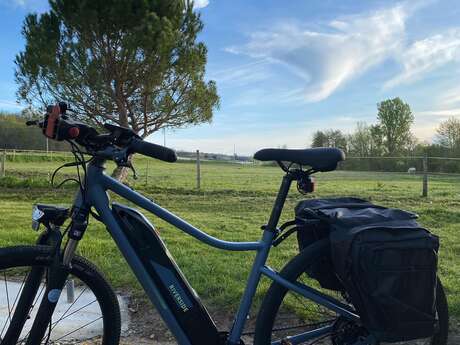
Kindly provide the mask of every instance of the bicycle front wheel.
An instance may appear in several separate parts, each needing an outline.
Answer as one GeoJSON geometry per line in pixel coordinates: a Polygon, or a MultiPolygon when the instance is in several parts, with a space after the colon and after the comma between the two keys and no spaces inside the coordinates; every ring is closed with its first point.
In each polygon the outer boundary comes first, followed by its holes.
{"type": "MultiPolygon", "coordinates": [[[[254,345],[269,345],[274,342],[281,344],[292,344],[287,340],[291,336],[313,330],[332,326],[328,332],[300,344],[343,345],[355,344],[358,340],[366,338],[368,334],[365,329],[342,318],[335,313],[295,293],[274,282],[269,289],[262,303],[256,323],[254,345]]],[[[339,292],[323,289],[305,273],[309,267],[328,255],[329,245],[326,240],[314,244],[304,250],[295,257],[279,272],[282,277],[292,282],[299,282],[317,288],[319,291],[353,307],[339,292]]],[[[447,302],[442,285],[438,281],[437,296],[437,311],[439,323],[436,334],[432,338],[396,343],[402,345],[446,345],[447,341],[449,322],[447,302]]]]}
{"type": "Polygon", "coordinates": [[[48,272],[52,261],[51,247],[45,246],[18,246],[0,249],[0,345],[22,344],[92,344],[115,345],[119,343],[121,326],[119,305],[115,294],[107,281],[94,265],[85,259],[78,256],[74,257],[64,291],[60,295],[49,325],[43,339],[29,339],[29,333],[35,319],[36,313],[43,298],[49,298],[53,296],[43,296],[46,290],[48,272]]]}

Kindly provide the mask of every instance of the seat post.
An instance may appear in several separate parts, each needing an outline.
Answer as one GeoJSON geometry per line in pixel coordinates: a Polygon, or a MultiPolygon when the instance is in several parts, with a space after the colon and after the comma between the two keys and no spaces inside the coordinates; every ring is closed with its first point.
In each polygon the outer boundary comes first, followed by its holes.
{"type": "Polygon", "coordinates": [[[292,182],[296,178],[289,171],[283,178],[280,188],[278,193],[267,225],[266,230],[270,231],[274,231],[276,228],[288,194],[292,182]]]}

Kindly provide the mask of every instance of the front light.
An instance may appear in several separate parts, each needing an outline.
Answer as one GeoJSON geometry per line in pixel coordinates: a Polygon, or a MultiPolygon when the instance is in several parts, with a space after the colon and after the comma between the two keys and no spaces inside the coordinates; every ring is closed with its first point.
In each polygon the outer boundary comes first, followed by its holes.
{"type": "Polygon", "coordinates": [[[32,229],[36,231],[38,231],[40,226],[40,219],[43,217],[44,213],[44,212],[39,209],[37,205],[34,205],[32,211],[32,229]]]}

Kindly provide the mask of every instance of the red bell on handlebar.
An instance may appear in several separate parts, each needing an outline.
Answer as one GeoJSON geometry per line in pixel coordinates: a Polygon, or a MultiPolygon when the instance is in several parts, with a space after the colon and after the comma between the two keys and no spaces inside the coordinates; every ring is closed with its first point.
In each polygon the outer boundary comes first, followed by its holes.
{"type": "Polygon", "coordinates": [[[68,131],[68,135],[70,139],[74,139],[78,137],[80,133],[80,131],[78,127],[70,127],[68,131]]]}

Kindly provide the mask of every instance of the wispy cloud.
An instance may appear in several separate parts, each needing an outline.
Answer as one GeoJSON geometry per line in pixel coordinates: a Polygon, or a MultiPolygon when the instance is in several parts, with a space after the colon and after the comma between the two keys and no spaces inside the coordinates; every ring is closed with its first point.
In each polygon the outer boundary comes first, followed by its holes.
{"type": "Polygon", "coordinates": [[[238,98],[230,106],[236,107],[257,106],[261,104],[267,105],[271,105],[300,104],[305,104],[306,102],[303,88],[284,89],[280,88],[250,88],[238,95],[238,98]]]}
{"type": "MultiPolygon", "coordinates": [[[[259,59],[264,59],[285,68],[302,80],[305,86],[303,90],[303,100],[309,102],[317,102],[325,99],[346,83],[386,60],[395,60],[401,67],[401,71],[382,85],[383,89],[389,89],[398,85],[412,83],[425,77],[430,73],[450,63],[460,63],[460,27],[453,27],[425,38],[410,42],[406,34],[406,22],[416,11],[432,2],[431,1],[420,1],[402,2],[392,7],[335,19],[315,30],[309,30],[305,25],[295,22],[281,23],[269,29],[251,33],[246,44],[229,47],[227,51],[237,54],[243,54],[259,59]]],[[[460,102],[459,92],[445,96],[446,104],[460,102]]]]}
{"type": "Polygon", "coordinates": [[[196,9],[198,9],[206,7],[209,5],[209,0],[194,0],[193,3],[193,7],[196,9]]]}
{"type": "Polygon", "coordinates": [[[252,83],[262,81],[270,77],[271,73],[269,69],[268,70],[269,61],[265,60],[256,60],[256,61],[229,68],[222,69],[217,71],[211,72],[209,78],[215,80],[219,83],[219,87],[223,84],[231,84],[232,87],[239,86],[243,86],[252,83]]]}
{"type": "Polygon", "coordinates": [[[259,31],[251,34],[249,42],[241,46],[228,47],[227,51],[239,54],[244,54],[257,58],[262,58],[286,67],[306,83],[304,94],[305,99],[311,102],[323,100],[348,81],[364,72],[393,54],[400,49],[405,36],[405,21],[412,11],[403,5],[398,5],[388,9],[384,9],[368,13],[339,18],[330,22],[320,31],[312,31],[298,23],[288,23],[280,24],[269,30],[259,31]]]}
{"type": "Polygon", "coordinates": [[[384,84],[384,87],[389,88],[401,84],[409,83],[419,79],[425,74],[434,70],[451,62],[460,62],[460,28],[453,28],[446,31],[421,40],[416,41],[408,47],[402,51],[398,58],[403,68],[401,73],[384,84]]]}

